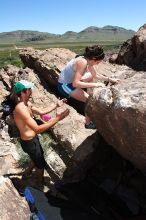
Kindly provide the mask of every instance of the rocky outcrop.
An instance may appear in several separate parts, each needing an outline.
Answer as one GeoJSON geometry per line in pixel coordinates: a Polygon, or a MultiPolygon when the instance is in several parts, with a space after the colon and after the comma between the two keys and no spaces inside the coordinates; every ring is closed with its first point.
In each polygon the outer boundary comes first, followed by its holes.
{"type": "Polygon", "coordinates": [[[19,220],[21,219],[26,220],[30,219],[30,211],[27,203],[25,199],[20,196],[17,191],[14,187],[12,183],[8,178],[4,178],[3,176],[0,176],[0,214],[0,219],[3,220],[13,220],[11,219],[19,220]]]}
{"type": "MultiPolygon", "coordinates": [[[[19,161],[20,157],[20,155],[19,155],[17,150],[15,144],[11,143],[9,139],[9,141],[7,140],[0,139],[0,147],[1,145],[0,154],[0,175],[5,175],[10,173],[14,173],[16,171],[15,169],[16,167],[15,168],[15,163],[19,161]]],[[[8,133],[7,134],[8,136],[8,133]]]]}
{"type": "MultiPolygon", "coordinates": [[[[101,81],[98,88],[89,90],[90,96],[85,110],[92,120],[96,123],[98,132],[93,130],[88,130],[84,128],[84,117],[67,104],[63,107],[71,109],[68,117],[56,124],[53,128],[49,129],[59,144],[50,146],[46,142],[46,160],[49,166],[49,182],[56,180],[62,180],[65,182],[80,181],[89,169],[95,167],[91,175],[96,175],[96,180],[101,186],[103,181],[107,182],[109,188],[111,182],[115,179],[115,186],[113,192],[117,191],[119,183],[124,182],[129,188],[134,186],[139,195],[141,200],[143,193],[145,197],[145,185],[144,178],[130,165],[132,164],[143,172],[146,173],[146,140],[145,136],[146,130],[146,115],[145,111],[146,107],[146,93],[145,89],[146,79],[145,72],[137,72],[128,67],[131,67],[137,70],[146,70],[146,56],[145,33],[146,27],[144,24],[139,30],[132,39],[126,42],[122,47],[118,55],[113,55],[110,62],[121,64],[125,64],[129,66],[112,65],[107,62],[107,58],[101,63],[95,67],[97,71],[107,76],[120,78],[121,82],[117,85],[106,85],[101,81]],[[111,146],[107,145],[101,137],[102,136],[111,146]],[[125,161],[121,156],[130,162],[125,161]]],[[[0,102],[7,95],[16,81],[23,79],[33,81],[35,85],[33,92],[32,99],[33,104],[42,108],[49,106],[52,102],[56,103],[57,99],[49,88],[56,86],[59,74],[62,69],[69,60],[73,58],[76,54],[67,49],[59,48],[52,48],[42,51],[31,48],[25,48],[20,51],[20,56],[26,68],[22,69],[12,66],[8,66],[0,70],[0,102]]],[[[25,181],[20,179],[22,173],[22,167],[17,167],[15,162],[19,162],[19,154],[13,134],[15,133],[15,137],[19,137],[19,133],[15,129],[15,125],[13,119],[7,117],[7,124],[4,128],[0,130],[0,175],[8,176],[14,181],[17,175],[18,181],[16,185],[19,183],[23,189],[27,185],[25,181]],[[11,129],[11,134],[7,131],[11,129]]],[[[2,177],[0,179],[0,211],[1,209],[0,219],[20,219],[20,215],[25,219],[29,219],[30,215],[27,205],[17,192],[9,179],[2,177]],[[19,206],[19,210],[15,209],[19,206]]],[[[42,123],[39,117],[35,117],[38,123],[42,123]]],[[[39,135],[42,145],[45,140],[39,135]]],[[[54,117],[56,110],[50,115],[54,117]]],[[[141,201],[141,207],[145,210],[144,206],[141,201]]],[[[58,108],[57,112],[62,110],[58,108]]],[[[34,175],[32,178],[34,182],[34,175]]]]}
{"type": "Polygon", "coordinates": [[[113,55],[111,59],[110,57],[110,62],[114,62],[118,64],[123,64],[128,66],[138,71],[144,70],[145,72],[146,68],[146,24],[144,24],[132,38],[128,40],[122,45],[117,57],[115,54],[115,58],[113,55]]]}
{"type": "MultiPolygon", "coordinates": [[[[145,72],[136,72],[126,66],[112,65],[104,62],[95,67],[97,71],[108,76],[120,78],[121,82],[117,85],[112,85],[108,84],[107,86],[102,82],[99,83],[99,87],[93,90],[90,90],[91,94],[86,107],[87,114],[91,117],[96,124],[99,132],[110,145],[123,157],[130,161],[138,168],[142,171],[146,173],[146,154],[145,125],[146,121],[145,108],[146,108],[145,85],[146,81],[145,72]]],[[[79,115],[74,109],[66,105],[70,110],[70,115],[62,121],[61,121],[50,130],[60,144],[58,151],[49,145],[46,154],[46,159],[50,168],[50,178],[52,172],[60,179],[71,182],[80,180],[83,177],[87,170],[95,165],[97,166],[96,175],[102,179],[110,177],[116,180],[116,189],[120,179],[127,177],[128,186],[130,186],[138,180],[137,185],[142,196],[144,187],[139,187],[143,179],[139,181],[139,176],[133,179],[131,174],[127,174],[129,171],[123,177],[121,172],[125,172],[127,163],[118,156],[114,156],[115,151],[108,146],[103,144],[97,132],[85,129],[83,116],[79,115]],[[109,175],[109,170],[113,173],[109,175]],[[103,176],[103,170],[106,173],[103,176]]],[[[59,60],[52,50],[52,54],[45,51],[46,57],[50,56],[46,63],[43,55],[43,51],[37,51],[29,48],[23,50],[24,61],[26,65],[36,70],[35,72],[29,68],[21,69],[10,66],[0,71],[0,77],[1,81],[0,88],[0,97],[2,101],[4,95],[8,93],[12,84],[16,81],[22,79],[33,81],[35,85],[33,92],[32,101],[35,105],[41,108],[48,106],[51,103],[57,101],[56,97],[49,92],[48,87],[43,85],[43,80],[40,81],[39,76],[43,77],[49,85],[55,85],[60,71],[67,60],[62,62],[62,67],[58,67],[59,71],[52,66],[54,78],[48,76],[52,74],[50,65],[49,69],[47,64],[51,65],[55,58],[59,60]],[[43,65],[45,70],[44,75],[40,75],[43,70],[43,65]],[[41,54],[43,60],[40,60],[39,53],[41,54]],[[40,69],[35,66],[41,66],[40,69]]],[[[2,144],[0,165],[2,170],[1,175],[8,174],[13,170],[12,162],[16,159],[14,147],[11,151],[11,140],[4,140],[7,136],[7,127],[1,134],[2,144]],[[9,163],[5,164],[8,159],[9,163]],[[6,143],[9,141],[10,145],[6,143]]],[[[58,57],[63,49],[57,49],[58,57]]],[[[56,113],[55,111],[52,114],[53,117],[56,113]]],[[[39,118],[36,119],[41,123],[39,118]]],[[[9,122],[12,122],[10,118],[9,122]]]]}
{"type": "Polygon", "coordinates": [[[52,48],[45,50],[42,51],[33,49],[34,48],[26,48],[20,51],[20,57],[25,66],[26,66],[33,69],[38,72],[40,76],[42,76],[45,80],[47,82],[51,84],[52,85],[56,85],[57,83],[58,77],[60,72],[64,66],[68,61],[74,57],[75,57],[75,53],[70,51],[70,50],[62,48],[52,48]]]}
{"type": "Polygon", "coordinates": [[[105,64],[99,64],[98,68],[100,72],[108,75],[112,75],[116,77],[121,79],[121,82],[117,85],[112,86],[99,85],[99,88],[94,89],[92,94],[91,94],[86,107],[87,114],[89,115],[96,124],[99,132],[104,137],[107,142],[111,145],[125,158],[130,161],[138,168],[142,171],[146,173],[146,135],[145,137],[146,129],[146,87],[145,89],[146,81],[146,73],[141,71],[142,72],[137,72],[125,66],[114,66],[109,64],[103,63],[105,64]]]}

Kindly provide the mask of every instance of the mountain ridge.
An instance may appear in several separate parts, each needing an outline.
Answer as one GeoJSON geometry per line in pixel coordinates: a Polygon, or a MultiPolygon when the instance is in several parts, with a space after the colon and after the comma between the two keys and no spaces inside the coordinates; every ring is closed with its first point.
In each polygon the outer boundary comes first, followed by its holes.
{"type": "Polygon", "coordinates": [[[11,43],[24,42],[28,42],[41,41],[41,42],[45,41],[47,42],[56,40],[57,41],[76,41],[74,42],[83,41],[110,41],[108,40],[115,41],[124,41],[130,38],[134,35],[135,31],[131,30],[128,30],[122,27],[107,25],[103,27],[102,28],[94,26],[90,26],[84,29],[79,32],[72,31],[68,31],[63,34],[55,34],[47,32],[43,32],[30,30],[19,30],[7,32],[1,32],[0,35],[0,43],[4,43],[8,42],[11,43]]]}

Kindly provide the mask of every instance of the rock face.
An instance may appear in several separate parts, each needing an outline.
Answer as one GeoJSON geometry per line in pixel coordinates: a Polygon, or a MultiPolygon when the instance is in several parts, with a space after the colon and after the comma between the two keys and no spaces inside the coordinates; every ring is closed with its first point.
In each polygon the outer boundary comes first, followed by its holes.
{"type": "Polygon", "coordinates": [[[11,181],[7,178],[0,176],[0,214],[0,219],[3,220],[13,220],[11,219],[19,220],[21,219],[26,220],[30,219],[30,211],[27,203],[25,199],[20,196],[14,187],[11,181]]]}
{"type": "Polygon", "coordinates": [[[122,79],[118,85],[112,86],[99,85],[99,88],[93,90],[93,92],[88,101],[86,108],[87,113],[97,125],[97,129],[102,135],[108,143],[114,147],[122,156],[130,161],[138,168],[142,171],[146,172],[146,114],[146,72],[137,72],[125,66],[120,67],[111,65],[105,63],[97,66],[101,73],[105,73],[107,75],[111,75],[112,72],[115,77],[122,79]]]}
{"type": "MultiPolygon", "coordinates": [[[[145,89],[146,81],[146,72],[137,72],[124,65],[112,65],[104,61],[95,67],[97,71],[110,77],[116,77],[122,80],[118,85],[109,85],[105,86],[104,82],[99,82],[99,87],[95,89],[90,89],[90,96],[85,110],[92,120],[96,123],[98,132],[94,130],[88,130],[84,128],[84,117],[76,112],[76,110],[66,104],[64,108],[70,108],[70,113],[68,117],[58,123],[50,130],[59,143],[61,151],[55,151],[54,147],[47,146],[46,159],[50,167],[49,174],[52,179],[52,173],[59,179],[69,182],[81,180],[85,175],[87,170],[94,166],[98,167],[97,173],[102,176],[100,172],[106,167],[111,168],[111,164],[119,179],[119,174],[123,167],[123,160],[118,164],[120,156],[114,161],[112,151],[115,152],[113,148],[123,157],[128,160],[136,167],[145,173],[146,171],[146,139],[145,135],[146,131],[146,93],[145,89]],[[112,147],[107,146],[105,142],[100,140],[99,132],[112,147]]],[[[49,106],[52,102],[56,103],[57,99],[49,89],[50,85],[56,85],[59,73],[66,63],[68,61],[76,55],[68,50],[59,48],[42,51],[35,50],[31,48],[27,48],[20,52],[21,59],[28,68],[22,69],[12,66],[8,66],[0,71],[0,102],[8,94],[13,84],[18,80],[24,79],[34,82],[35,86],[32,97],[32,103],[38,107],[43,108],[49,106]]],[[[12,184],[5,178],[0,179],[0,208],[3,212],[0,215],[0,219],[19,219],[20,212],[24,220],[29,218],[29,213],[28,208],[23,199],[19,197],[12,184]],[[14,198],[14,199],[7,205],[8,198],[14,198]],[[14,210],[19,206],[21,210],[14,210]],[[14,214],[9,218],[10,212],[14,214]]],[[[1,170],[0,175],[7,175],[17,171],[13,165],[19,158],[15,146],[8,135],[8,127],[6,126],[0,132],[0,166],[1,170]]],[[[145,57],[143,60],[139,59],[140,55],[137,55],[134,64],[140,68],[144,67],[145,57]]],[[[145,34],[143,37],[139,37],[137,41],[143,40],[145,49],[145,34]]],[[[7,121],[10,126],[15,127],[11,118],[7,121]]],[[[136,49],[137,54],[141,54],[140,49],[136,49]]],[[[57,112],[53,111],[51,116],[54,117],[57,112]]],[[[145,26],[140,31],[144,34],[145,26]]],[[[143,187],[140,193],[143,194],[143,187]]],[[[128,61],[124,61],[128,66],[128,61]]],[[[129,53],[133,55],[134,51],[129,53]]],[[[140,48],[141,46],[135,47],[140,48]]]]}
{"type": "Polygon", "coordinates": [[[9,141],[1,140],[0,138],[0,147],[1,145],[0,154],[0,175],[3,175],[15,172],[15,168],[14,164],[20,159],[20,157],[16,149],[16,146],[12,143],[9,141]]]}
{"type": "MultiPolygon", "coordinates": [[[[115,57],[115,63],[119,64],[123,64],[133,68],[134,69],[138,71],[143,70],[145,71],[146,69],[146,24],[144,24],[138,31],[134,36],[134,37],[127,41],[122,45],[118,55],[119,56],[115,57]]],[[[113,62],[113,58],[112,56],[111,62],[113,62]]]]}
{"type": "MultiPolygon", "coordinates": [[[[67,105],[63,106],[70,108],[70,115],[66,118],[55,125],[51,131],[58,141],[62,150],[64,155],[48,146],[46,154],[46,159],[50,168],[50,178],[52,171],[58,178],[68,182],[81,180],[87,170],[95,165],[99,168],[97,172],[102,176],[100,172],[104,169],[104,165],[110,169],[112,164],[113,169],[118,175],[119,181],[119,174],[123,167],[123,161],[117,160],[113,161],[113,155],[110,146],[106,147],[100,141],[99,132],[104,138],[120,155],[133,163],[137,168],[146,173],[146,140],[145,136],[146,130],[146,90],[145,92],[146,77],[145,72],[137,72],[126,66],[113,65],[103,62],[95,67],[97,71],[110,77],[116,77],[121,79],[120,83],[114,86],[109,84],[107,86],[102,82],[99,83],[99,87],[94,90],[90,89],[91,94],[86,107],[86,112],[97,125],[98,133],[93,130],[88,130],[84,128],[84,120],[83,116],[78,114],[75,109],[67,105]],[[117,166],[119,161],[121,166],[117,166]]],[[[56,85],[59,73],[65,64],[71,57],[67,51],[62,49],[51,49],[47,51],[38,51],[28,48],[21,51],[21,57],[25,64],[35,70],[27,68],[21,69],[10,66],[0,70],[0,98],[1,102],[10,89],[11,85],[18,80],[24,79],[34,82],[35,86],[32,97],[32,102],[41,108],[49,106],[52,102],[56,103],[57,99],[48,89],[47,84],[52,85],[56,85]],[[66,55],[63,59],[64,55],[64,50],[66,55]]],[[[29,213],[25,204],[21,201],[24,199],[19,200],[19,196],[9,181],[5,183],[4,176],[0,181],[4,185],[0,185],[0,210],[4,211],[0,215],[0,219],[19,219],[19,210],[15,210],[15,207],[19,207],[24,220],[29,218],[29,213]],[[5,205],[9,198],[13,198],[13,194],[16,199],[12,200],[13,204],[5,205]],[[9,218],[10,211],[14,214],[9,218]],[[21,202],[22,206],[20,207],[21,202]]],[[[0,154],[1,160],[0,159],[1,175],[8,174],[15,170],[12,164],[19,159],[14,144],[11,144],[11,140],[8,135],[7,127],[0,132],[1,146],[0,154]]],[[[11,118],[8,122],[13,126],[11,118]]],[[[57,113],[54,110],[52,117],[57,113]]],[[[143,195],[143,187],[141,191],[143,195]]]]}
{"type": "Polygon", "coordinates": [[[75,53],[70,51],[70,50],[62,48],[51,48],[44,51],[36,50],[35,50],[32,48],[27,48],[20,51],[20,57],[24,64],[26,66],[33,69],[38,72],[40,76],[42,76],[45,80],[47,82],[51,84],[52,85],[56,85],[57,83],[58,77],[60,72],[64,66],[68,61],[74,57],[75,57],[75,53]]]}

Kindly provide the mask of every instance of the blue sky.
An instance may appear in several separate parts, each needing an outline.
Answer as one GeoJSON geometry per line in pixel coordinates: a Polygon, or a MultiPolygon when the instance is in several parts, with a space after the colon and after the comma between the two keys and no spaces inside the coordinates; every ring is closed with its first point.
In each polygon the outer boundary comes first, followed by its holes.
{"type": "Polygon", "coordinates": [[[58,34],[62,34],[68,31],[72,31],[79,32],[86,28],[90,26],[102,27],[106,25],[110,25],[123,27],[127,29],[131,29],[137,31],[139,27],[146,23],[146,0],[135,1],[131,0],[89,0],[91,1],[83,0],[0,0],[0,32],[7,32],[17,30],[34,30],[58,34]]]}

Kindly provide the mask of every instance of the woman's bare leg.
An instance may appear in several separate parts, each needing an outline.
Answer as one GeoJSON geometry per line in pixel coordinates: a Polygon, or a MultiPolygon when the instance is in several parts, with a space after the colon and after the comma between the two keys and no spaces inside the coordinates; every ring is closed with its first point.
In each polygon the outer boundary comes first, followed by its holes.
{"type": "MultiPolygon", "coordinates": [[[[78,88],[74,90],[70,95],[71,97],[79,101],[86,102],[89,96],[88,93],[87,93],[83,90],[78,88]]],[[[87,115],[86,113],[85,115],[85,123],[87,123],[87,125],[90,121],[90,119],[87,115]]]]}
{"type": "Polygon", "coordinates": [[[70,96],[75,99],[79,101],[81,101],[85,103],[87,100],[89,96],[88,93],[83,90],[79,88],[77,88],[72,92],[71,92],[70,96]]]}

